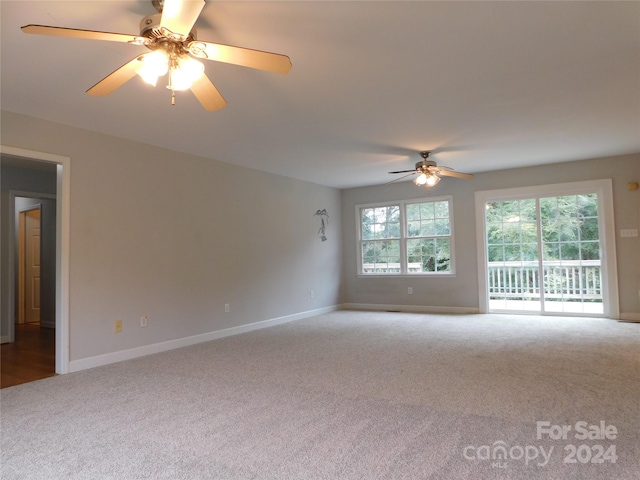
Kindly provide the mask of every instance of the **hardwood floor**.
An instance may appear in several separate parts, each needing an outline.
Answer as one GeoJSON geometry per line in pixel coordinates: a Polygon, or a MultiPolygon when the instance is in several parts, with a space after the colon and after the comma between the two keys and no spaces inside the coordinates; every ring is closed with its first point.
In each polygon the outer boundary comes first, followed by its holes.
{"type": "Polygon", "coordinates": [[[14,343],[1,344],[0,349],[0,388],[26,383],[55,375],[55,329],[42,328],[37,324],[22,324],[16,326],[14,343]]]}

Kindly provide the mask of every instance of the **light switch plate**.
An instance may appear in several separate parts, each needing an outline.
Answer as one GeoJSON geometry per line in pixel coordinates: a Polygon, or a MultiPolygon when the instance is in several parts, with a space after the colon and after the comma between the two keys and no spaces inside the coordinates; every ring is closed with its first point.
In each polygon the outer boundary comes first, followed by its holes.
{"type": "Polygon", "coordinates": [[[638,229],[621,229],[620,232],[620,236],[623,237],[638,237],[638,229]]]}

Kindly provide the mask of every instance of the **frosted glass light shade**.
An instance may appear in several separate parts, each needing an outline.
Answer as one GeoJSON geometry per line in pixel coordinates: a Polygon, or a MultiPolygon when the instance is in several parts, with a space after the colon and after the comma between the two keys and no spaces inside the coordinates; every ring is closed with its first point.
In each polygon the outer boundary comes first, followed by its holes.
{"type": "Polygon", "coordinates": [[[165,52],[157,50],[145,55],[142,61],[142,65],[136,72],[145,82],[156,87],[158,77],[165,75],[168,71],[169,67],[169,59],[165,52]]]}
{"type": "Polygon", "coordinates": [[[204,65],[200,62],[188,56],[183,56],[178,61],[176,67],[171,69],[171,89],[176,91],[185,90],[191,88],[192,84],[202,76],[204,72],[204,65]]]}

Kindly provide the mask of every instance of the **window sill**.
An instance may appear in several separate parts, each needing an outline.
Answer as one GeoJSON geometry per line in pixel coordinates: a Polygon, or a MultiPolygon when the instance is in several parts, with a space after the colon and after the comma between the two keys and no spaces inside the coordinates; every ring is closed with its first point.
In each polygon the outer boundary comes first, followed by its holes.
{"type": "Polygon", "coordinates": [[[357,276],[359,278],[455,278],[457,274],[453,273],[415,273],[411,274],[395,273],[391,273],[387,274],[381,273],[366,274],[358,273],[357,276]]]}

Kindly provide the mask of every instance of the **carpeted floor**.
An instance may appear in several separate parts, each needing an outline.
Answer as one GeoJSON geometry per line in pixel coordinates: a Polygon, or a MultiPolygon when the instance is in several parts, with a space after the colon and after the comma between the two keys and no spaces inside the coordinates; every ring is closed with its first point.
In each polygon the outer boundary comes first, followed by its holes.
{"type": "Polygon", "coordinates": [[[181,349],[1,390],[2,479],[276,479],[607,479],[637,479],[640,466],[640,325],[603,319],[492,315],[443,315],[342,311],[181,349]]]}

